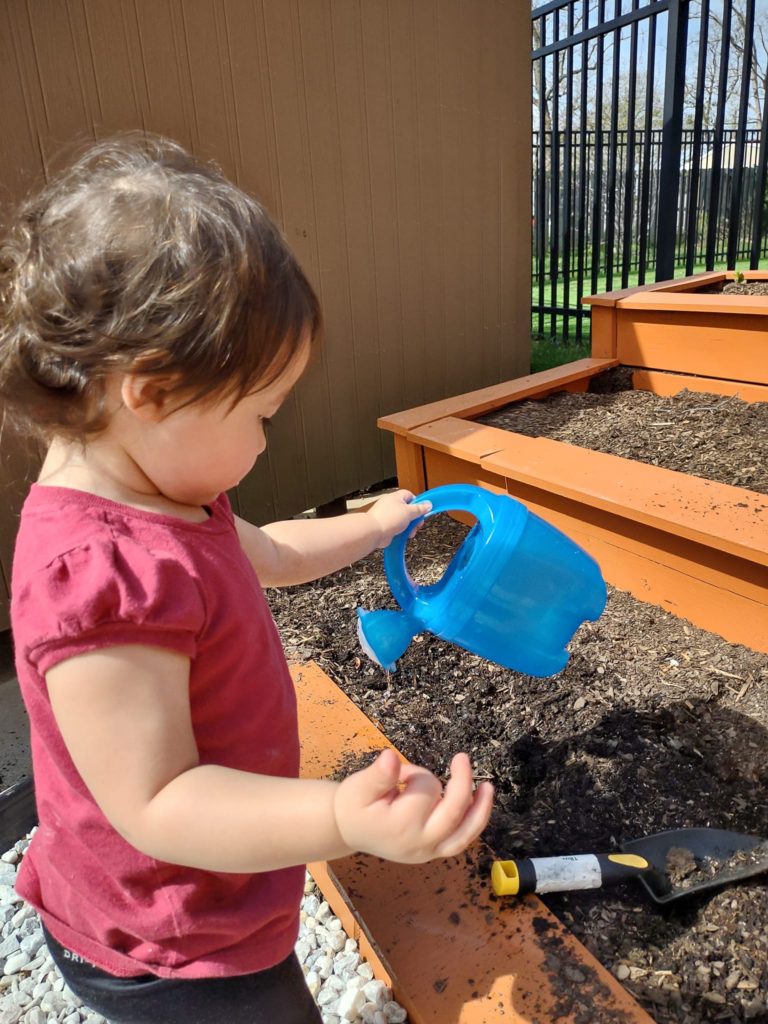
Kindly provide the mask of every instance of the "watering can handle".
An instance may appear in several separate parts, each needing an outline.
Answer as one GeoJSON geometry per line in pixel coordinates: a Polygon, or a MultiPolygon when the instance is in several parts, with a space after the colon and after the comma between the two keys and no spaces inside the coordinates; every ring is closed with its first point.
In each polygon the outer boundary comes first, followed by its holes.
{"type": "Polygon", "coordinates": [[[410,524],[408,528],[396,536],[384,551],[384,568],[392,592],[402,609],[406,608],[415,597],[418,589],[408,574],[405,562],[406,546],[416,527],[425,520],[436,514],[452,511],[465,511],[475,516],[482,530],[490,530],[494,523],[495,513],[492,494],[479,486],[458,484],[441,486],[424,492],[414,498],[415,502],[429,501],[433,506],[430,511],[410,524]]]}

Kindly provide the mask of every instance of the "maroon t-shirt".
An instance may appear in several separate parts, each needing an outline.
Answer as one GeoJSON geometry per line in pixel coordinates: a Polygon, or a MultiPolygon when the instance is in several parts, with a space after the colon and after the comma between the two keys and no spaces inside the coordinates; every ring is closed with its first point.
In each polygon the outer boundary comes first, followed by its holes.
{"type": "Polygon", "coordinates": [[[129,976],[149,972],[164,977],[192,978],[237,975],[267,968],[287,957],[296,941],[304,871],[301,866],[257,874],[217,873],[165,863],[142,854],[119,835],[101,812],[72,762],[54,718],[47,692],[45,672],[66,658],[113,645],[135,643],[168,648],[190,657],[190,705],[200,762],[286,778],[298,776],[299,750],[295,693],[277,632],[257,576],[242,550],[226,495],[218,498],[202,524],[146,512],[77,490],[34,485],[23,509],[14,558],[11,611],[18,676],[31,724],[32,752],[39,825],[18,875],[17,892],[38,909],[51,934],[70,950],[115,975],[129,976]]]}

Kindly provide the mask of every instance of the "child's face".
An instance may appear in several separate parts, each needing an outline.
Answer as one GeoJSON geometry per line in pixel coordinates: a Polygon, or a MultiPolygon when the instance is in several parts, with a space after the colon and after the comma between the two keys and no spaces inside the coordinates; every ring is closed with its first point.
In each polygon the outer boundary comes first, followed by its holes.
{"type": "Polygon", "coordinates": [[[208,504],[220,493],[238,484],[250,470],[266,447],[265,424],[278,410],[306,368],[311,348],[307,341],[279,378],[267,387],[247,395],[233,407],[229,399],[189,405],[167,414],[146,431],[139,451],[133,453],[141,469],[163,495],[181,504],[198,506],[208,504]]]}

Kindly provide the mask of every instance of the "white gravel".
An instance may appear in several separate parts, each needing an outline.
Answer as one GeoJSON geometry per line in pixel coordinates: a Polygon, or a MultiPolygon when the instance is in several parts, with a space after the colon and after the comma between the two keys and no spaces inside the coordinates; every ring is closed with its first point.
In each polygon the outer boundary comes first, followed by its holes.
{"type": "MultiPolygon", "coordinates": [[[[49,955],[36,912],[21,900],[13,888],[19,863],[29,844],[30,834],[0,856],[0,1024],[107,1024],[105,1018],[88,1010],[67,987],[49,955]]],[[[383,981],[376,979],[371,965],[361,958],[356,941],[345,934],[339,919],[335,917],[308,874],[301,912],[301,928],[296,950],[310,988],[322,1013],[324,1024],[400,1024],[408,1019],[405,1010],[392,999],[392,993],[383,981]]]]}

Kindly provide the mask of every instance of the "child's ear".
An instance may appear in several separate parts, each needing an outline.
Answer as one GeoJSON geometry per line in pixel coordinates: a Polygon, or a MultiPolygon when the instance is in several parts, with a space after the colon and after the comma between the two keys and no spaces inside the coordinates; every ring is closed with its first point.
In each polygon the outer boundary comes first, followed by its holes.
{"type": "Polygon", "coordinates": [[[178,375],[156,375],[140,374],[126,374],[122,379],[120,391],[123,405],[140,419],[150,422],[159,421],[175,408],[179,401],[178,382],[178,375]]]}

